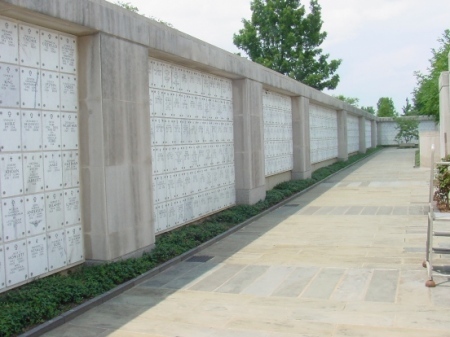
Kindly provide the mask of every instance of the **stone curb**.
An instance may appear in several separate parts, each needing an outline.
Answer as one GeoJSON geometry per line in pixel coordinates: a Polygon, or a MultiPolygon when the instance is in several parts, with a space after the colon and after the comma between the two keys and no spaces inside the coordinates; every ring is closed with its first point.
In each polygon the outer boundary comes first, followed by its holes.
{"type": "Polygon", "coordinates": [[[37,337],[62,325],[91,309],[102,304],[139,284],[158,274],[182,261],[186,260],[199,252],[239,230],[269,213],[283,206],[298,197],[345,170],[378,154],[383,150],[379,150],[357,161],[346,167],[339,170],[322,180],[293,195],[255,216],[231,228],[225,232],[178,256],[156,267],[145,273],[114,288],[103,294],[91,299],[72,309],[18,336],[20,337],[37,337]]]}

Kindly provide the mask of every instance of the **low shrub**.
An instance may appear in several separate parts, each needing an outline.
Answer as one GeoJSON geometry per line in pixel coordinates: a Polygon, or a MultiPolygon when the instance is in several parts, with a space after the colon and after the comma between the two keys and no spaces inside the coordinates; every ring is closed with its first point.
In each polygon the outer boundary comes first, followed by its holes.
{"type": "Polygon", "coordinates": [[[185,226],[157,236],[154,249],[149,253],[145,253],[142,257],[98,265],[85,265],[64,275],[57,274],[46,277],[0,295],[0,337],[13,336],[54,317],[87,300],[104,293],[118,285],[134,278],[173,258],[182,254],[192,249],[250,218],[324,179],[332,174],[377,150],[372,148],[365,154],[358,154],[351,157],[345,162],[339,162],[317,170],[313,173],[311,179],[290,181],[279,184],[266,193],[266,198],[254,205],[238,205],[213,215],[200,222],[185,226]]]}

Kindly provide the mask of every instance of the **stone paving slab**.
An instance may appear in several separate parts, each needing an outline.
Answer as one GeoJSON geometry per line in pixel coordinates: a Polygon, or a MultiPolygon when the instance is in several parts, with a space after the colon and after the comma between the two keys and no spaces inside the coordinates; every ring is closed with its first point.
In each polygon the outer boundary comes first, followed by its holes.
{"type": "Polygon", "coordinates": [[[445,278],[436,278],[438,286],[432,289],[425,287],[426,271],[421,265],[424,255],[427,222],[426,211],[429,170],[414,167],[414,149],[387,149],[372,158],[336,175],[329,180],[200,252],[197,259],[182,262],[46,334],[47,337],[62,336],[200,337],[204,336],[235,337],[286,337],[290,336],[331,337],[372,337],[376,336],[409,337],[437,337],[450,336],[450,282],[445,278]]]}

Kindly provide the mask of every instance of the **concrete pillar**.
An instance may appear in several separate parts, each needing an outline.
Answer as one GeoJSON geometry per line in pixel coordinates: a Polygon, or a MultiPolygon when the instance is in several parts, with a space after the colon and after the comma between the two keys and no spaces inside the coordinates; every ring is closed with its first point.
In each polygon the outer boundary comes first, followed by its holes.
{"type": "Polygon", "coordinates": [[[236,202],[239,204],[254,204],[265,198],[265,181],[264,136],[263,105],[262,97],[263,91],[262,84],[248,79],[233,80],[233,100],[234,122],[234,136],[236,187],[236,202]]]}
{"type": "Polygon", "coordinates": [[[337,114],[338,142],[338,160],[343,161],[349,160],[348,159],[348,135],[347,116],[347,112],[344,110],[339,110],[338,109],[337,114]]]}
{"type": "Polygon", "coordinates": [[[378,145],[378,136],[377,123],[375,120],[371,120],[371,134],[372,148],[376,148],[378,145]]]}
{"type": "Polygon", "coordinates": [[[449,154],[450,148],[450,88],[449,84],[450,76],[450,72],[442,72],[439,79],[439,102],[440,134],[440,140],[441,144],[440,151],[440,157],[442,158],[449,154]]]}
{"type": "Polygon", "coordinates": [[[359,152],[362,153],[366,153],[366,144],[365,133],[366,135],[365,128],[365,120],[367,120],[363,117],[359,117],[359,152]]]}
{"type": "Polygon", "coordinates": [[[293,129],[293,162],[294,162],[292,174],[292,179],[305,179],[310,178],[312,173],[310,157],[310,134],[309,111],[309,99],[305,97],[291,97],[292,107],[293,129]]]}
{"type": "Polygon", "coordinates": [[[148,84],[148,48],[101,33],[79,38],[79,42],[80,154],[82,204],[86,258],[90,260],[107,261],[139,255],[153,247],[154,239],[152,208],[152,178],[150,124],[148,84]]]}

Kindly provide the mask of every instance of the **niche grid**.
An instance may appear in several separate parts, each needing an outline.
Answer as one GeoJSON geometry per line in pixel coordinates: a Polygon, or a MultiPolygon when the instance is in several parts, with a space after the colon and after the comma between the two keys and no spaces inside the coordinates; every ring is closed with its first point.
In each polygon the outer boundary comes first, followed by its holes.
{"type": "Polygon", "coordinates": [[[67,268],[84,261],[84,253],[81,221],[79,177],[77,72],[77,37],[0,16],[0,226],[0,293],[33,279],[67,268]]]}
{"type": "Polygon", "coordinates": [[[366,148],[371,148],[372,146],[372,134],[371,121],[367,120],[365,120],[365,138],[366,148]]]}
{"type": "Polygon", "coordinates": [[[311,163],[318,163],[330,159],[337,158],[338,154],[338,140],[337,117],[337,111],[313,104],[310,104],[309,108],[310,116],[310,149],[311,163]]]}
{"type": "Polygon", "coordinates": [[[359,150],[359,118],[355,116],[349,115],[347,115],[347,149],[349,154],[351,153],[358,152],[359,150]]]}
{"type": "Polygon", "coordinates": [[[234,142],[233,137],[232,84],[230,80],[188,68],[151,58],[149,58],[149,82],[153,176],[153,188],[155,223],[155,233],[160,233],[182,225],[235,204],[234,142]]]}
{"type": "Polygon", "coordinates": [[[293,148],[292,125],[292,109],[290,97],[266,90],[263,91],[263,97],[264,140],[265,162],[265,176],[269,176],[280,173],[293,170],[293,148]]]}

